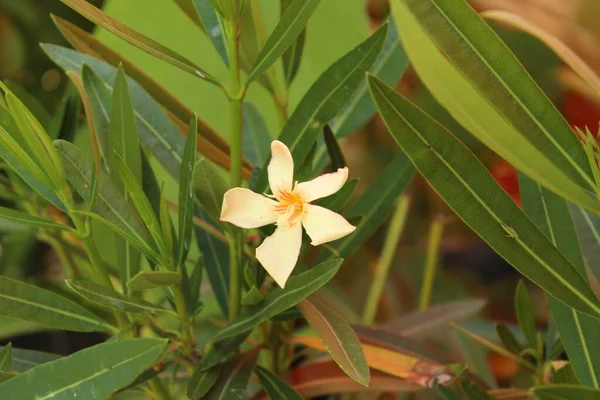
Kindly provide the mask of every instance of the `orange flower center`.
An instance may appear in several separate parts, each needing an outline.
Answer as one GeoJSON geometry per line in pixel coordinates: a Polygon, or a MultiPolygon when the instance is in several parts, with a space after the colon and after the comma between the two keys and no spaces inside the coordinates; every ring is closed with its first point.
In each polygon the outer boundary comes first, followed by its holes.
{"type": "Polygon", "coordinates": [[[277,223],[283,222],[290,226],[292,226],[301,220],[304,214],[304,207],[306,203],[296,191],[281,191],[274,197],[278,202],[274,207],[275,212],[281,216],[277,223]]]}

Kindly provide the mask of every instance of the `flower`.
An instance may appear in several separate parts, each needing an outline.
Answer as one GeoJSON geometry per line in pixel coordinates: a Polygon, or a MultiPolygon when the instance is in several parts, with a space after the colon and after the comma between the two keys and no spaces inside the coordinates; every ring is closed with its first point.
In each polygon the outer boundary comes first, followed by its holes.
{"type": "Polygon", "coordinates": [[[325,174],[307,182],[299,183],[293,181],[294,166],[292,156],[287,146],[278,140],[271,143],[272,157],[268,167],[268,180],[273,195],[261,195],[244,188],[232,188],[224,194],[220,220],[228,222],[245,229],[257,228],[273,223],[277,225],[275,232],[265,240],[256,250],[256,258],[273,278],[279,286],[283,288],[298,259],[302,242],[302,225],[314,246],[336,240],[349,234],[355,230],[355,226],[351,225],[344,217],[323,207],[311,204],[312,201],[331,195],[340,190],[348,178],[348,167],[342,168],[333,173],[325,174]]]}

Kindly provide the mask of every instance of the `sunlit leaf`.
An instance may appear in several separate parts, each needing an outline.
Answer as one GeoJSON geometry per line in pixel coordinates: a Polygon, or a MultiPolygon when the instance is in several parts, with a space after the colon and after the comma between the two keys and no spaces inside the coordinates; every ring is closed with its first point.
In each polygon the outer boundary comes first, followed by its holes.
{"type": "Polygon", "coordinates": [[[318,295],[313,295],[304,300],[297,305],[303,315],[320,337],[326,349],[346,374],[364,386],[369,386],[369,368],[361,344],[349,323],[333,308],[322,300],[318,295]]]}
{"type": "Polygon", "coordinates": [[[104,331],[109,331],[113,329],[109,324],[78,304],[53,292],[5,277],[0,277],[0,314],[9,317],[37,323],[50,327],[60,329],[85,332],[104,331]]]}
{"type": "Polygon", "coordinates": [[[324,285],[335,275],[342,263],[342,259],[334,259],[322,263],[305,272],[291,277],[286,284],[285,289],[277,288],[270,292],[259,305],[246,311],[236,318],[226,327],[217,332],[215,336],[210,339],[214,342],[234,336],[247,331],[259,324],[268,320],[283,311],[297,304],[324,285]]]}
{"type": "Polygon", "coordinates": [[[549,293],[566,303],[591,316],[600,316],[600,304],[583,278],[575,268],[528,218],[494,180],[488,171],[474,155],[446,129],[376,78],[369,76],[369,83],[377,106],[392,136],[408,155],[424,177],[465,223],[478,234],[500,255],[520,272],[549,293]]]}
{"type": "Polygon", "coordinates": [[[181,276],[179,273],[171,271],[141,271],[128,282],[127,285],[131,290],[142,290],[163,287],[167,287],[178,284],[181,280],[181,276]]]}
{"type": "Polygon", "coordinates": [[[132,298],[120,293],[118,293],[111,289],[91,282],[83,281],[76,281],[68,280],[66,283],[75,293],[88,300],[97,304],[119,311],[130,313],[161,312],[165,309],[140,299],[132,298]]]}
{"type": "Polygon", "coordinates": [[[139,338],[135,339],[103,343],[78,352],[68,357],[42,364],[1,384],[0,385],[0,398],[31,399],[50,399],[63,400],[90,397],[100,399],[108,398],[115,392],[131,383],[145,370],[158,360],[167,347],[167,341],[161,339],[139,338]]]}
{"type": "Polygon", "coordinates": [[[165,61],[191,74],[215,85],[220,86],[220,83],[216,79],[194,63],[165,46],[137,32],[109,16],[101,10],[84,0],[60,0],[64,3],[90,21],[104,28],[113,34],[153,56],[165,61]]]}

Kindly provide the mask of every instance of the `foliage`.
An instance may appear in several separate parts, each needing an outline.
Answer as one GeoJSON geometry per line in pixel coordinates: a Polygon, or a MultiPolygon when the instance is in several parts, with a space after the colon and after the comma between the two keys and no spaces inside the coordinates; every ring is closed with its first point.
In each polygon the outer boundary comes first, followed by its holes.
{"type": "MultiPolygon", "coordinates": [[[[241,397],[295,399],[352,393],[414,393],[415,398],[476,399],[507,398],[565,399],[596,398],[600,389],[600,362],[597,248],[600,205],[600,147],[590,129],[573,130],[501,36],[466,0],[389,0],[390,13],[374,31],[312,77],[294,108],[289,99],[309,57],[311,23],[325,4],[317,0],[281,0],[272,22],[258,0],[169,0],[198,31],[199,38],[214,47],[212,55],[229,77],[121,22],[87,0],[61,0],[71,10],[170,69],[187,73],[185,79],[202,82],[227,102],[228,130],[217,130],[128,57],[86,31],[55,15],[52,19],[72,48],[42,43],[42,49],[71,82],[59,108],[48,114],[33,96],[12,83],[0,83],[0,181],[2,245],[11,239],[43,241],[59,257],[60,271],[54,279],[6,273],[4,252],[0,261],[0,324],[0,336],[49,329],[100,334],[98,343],[66,356],[23,349],[9,344],[0,348],[0,399],[133,398],[135,393],[162,400],[241,397]],[[446,219],[437,216],[431,223],[419,293],[419,311],[377,326],[377,312],[389,294],[399,239],[412,233],[410,195],[417,172],[468,228],[533,285],[518,282],[513,299],[517,325],[483,322],[488,330],[462,322],[481,311],[483,300],[442,301],[437,266],[446,219]],[[328,195],[309,206],[330,209],[356,227],[349,235],[318,247],[311,246],[310,231],[302,237],[298,260],[288,283],[274,282],[255,256],[258,246],[274,237],[272,227],[257,224],[241,229],[221,219],[227,205],[223,197],[233,189],[266,193],[283,205],[270,176],[280,159],[268,149],[275,137],[293,159],[296,180],[326,182],[328,195]],[[346,146],[358,130],[367,129],[377,113],[396,147],[380,160],[377,178],[359,182],[366,174],[353,170],[332,195],[333,177],[353,162],[346,146]],[[507,194],[464,138],[469,134],[518,169],[522,208],[507,194]],[[370,238],[378,238],[385,231],[372,279],[363,264],[359,273],[362,319],[351,299],[334,285],[354,260],[364,260],[370,238]],[[410,63],[423,84],[453,121],[449,123],[425,104],[396,87],[410,63]],[[499,389],[483,355],[485,349],[516,365],[519,389],[499,389]],[[537,327],[531,288],[535,286],[547,297],[552,318],[545,333],[537,327]],[[264,103],[276,108],[280,125],[273,123],[264,103]]],[[[531,33],[555,51],[593,91],[600,88],[596,74],[574,51],[547,32],[508,13],[483,14],[531,33]]],[[[301,200],[303,218],[310,201],[301,200]]],[[[286,214],[277,229],[292,217],[286,214]]]]}

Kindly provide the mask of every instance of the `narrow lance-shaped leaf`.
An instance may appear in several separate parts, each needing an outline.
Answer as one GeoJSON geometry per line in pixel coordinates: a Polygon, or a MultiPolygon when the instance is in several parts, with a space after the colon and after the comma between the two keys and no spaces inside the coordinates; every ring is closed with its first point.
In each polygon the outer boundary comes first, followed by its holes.
{"type": "Polygon", "coordinates": [[[289,400],[302,400],[301,396],[281,378],[272,372],[259,366],[255,368],[255,372],[258,377],[263,388],[270,398],[274,399],[277,398],[289,400]]]}
{"type": "Polygon", "coordinates": [[[245,102],[243,107],[243,142],[244,154],[249,161],[255,165],[260,165],[264,163],[268,156],[272,139],[267,126],[266,122],[258,109],[253,103],[245,102]]]}
{"type": "Polygon", "coordinates": [[[194,182],[193,175],[196,153],[197,114],[194,114],[190,126],[184,149],[182,160],[179,184],[179,217],[178,221],[179,233],[178,241],[179,245],[177,253],[177,267],[182,268],[191,247],[191,242],[193,225],[194,191],[194,182]]]}
{"type": "Polygon", "coordinates": [[[533,349],[537,349],[537,334],[531,301],[524,283],[520,281],[517,287],[515,298],[515,305],[517,318],[521,329],[529,345],[533,349]]]}
{"type": "Polygon", "coordinates": [[[456,213],[501,256],[528,278],[549,293],[571,306],[591,316],[600,317],[600,305],[594,294],[581,275],[519,208],[501,188],[477,158],[447,130],[419,109],[376,78],[369,76],[369,82],[373,97],[386,124],[396,142],[401,146],[424,177],[456,213]]]}
{"type": "Polygon", "coordinates": [[[200,361],[197,365],[197,369],[205,371],[212,368],[228,359],[236,353],[242,343],[247,339],[251,332],[247,331],[240,334],[215,343],[200,361]]]}
{"type": "Polygon", "coordinates": [[[256,349],[240,355],[230,360],[222,366],[218,379],[212,389],[202,398],[206,400],[219,400],[228,398],[232,393],[246,393],[246,388],[253,370],[255,366],[258,354],[258,349],[256,349]]]}
{"type": "Polygon", "coordinates": [[[450,113],[459,122],[481,141],[521,171],[556,193],[599,214],[600,209],[591,192],[595,188],[585,154],[571,128],[512,53],[496,34],[464,0],[395,0],[391,2],[393,16],[402,34],[402,42],[419,76],[435,97],[450,113]]]}
{"type": "Polygon", "coordinates": [[[160,252],[161,256],[165,256],[167,253],[165,242],[161,228],[161,225],[149,201],[144,192],[140,182],[136,180],[132,173],[129,169],[120,155],[116,154],[116,167],[131,201],[148,230],[160,252]]]}
{"type": "MultiPolygon", "coordinates": [[[[300,102],[282,130],[278,139],[287,145],[295,161],[295,165],[301,165],[309,153],[323,126],[333,118],[348,100],[364,78],[364,73],[369,69],[381,50],[387,30],[386,24],[364,41],[328,68],[313,84],[300,102]]],[[[262,175],[256,186],[258,192],[267,190],[267,160],[261,169],[262,175]]]]}
{"type": "Polygon", "coordinates": [[[202,29],[204,29],[200,16],[196,7],[193,0],[173,0],[178,6],[196,25],[202,29]]]}
{"type": "Polygon", "coordinates": [[[128,282],[127,285],[131,290],[142,290],[163,287],[167,287],[178,284],[181,280],[181,276],[178,272],[168,271],[141,271],[128,282]]]}
{"type": "Polygon", "coordinates": [[[335,134],[329,125],[325,125],[324,130],[324,139],[329,157],[331,161],[331,169],[334,171],[338,169],[346,166],[346,162],[342,151],[335,134]]]}
{"type": "MultiPolygon", "coordinates": [[[[582,276],[586,277],[586,271],[575,228],[566,201],[520,173],[519,183],[524,209],[531,219],[571,262],[579,271],[582,276]]],[[[600,339],[597,334],[600,327],[599,321],[576,311],[551,296],[549,300],[550,310],[565,349],[578,378],[583,385],[599,388],[600,383],[600,339]]],[[[575,207],[580,211],[586,213],[582,208],[575,207]]]]}
{"type": "Polygon", "coordinates": [[[52,188],[53,184],[47,174],[38,164],[34,162],[30,155],[15,139],[20,137],[19,130],[13,118],[5,107],[0,106],[0,156],[10,167],[14,171],[33,189],[50,202],[65,212],[67,210],[52,188]]]}
{"type": "Polygon", "coordinates": [[[297,304],[324,285],[333,277],[338,270],[342,262],[342,259],[334,259],[320,264],[306,272],[291,277],[287,283],[285,289],[278,288],[269,293],[261,304],[244,313],[232,321],[229,325],[218,332],[210,341],[215,341],[222,340],[249,330],[261,323],[268,320],[278,314],[297,304]]]}
{"type": "Polygon", "coordinates": [[[38,323],[52,328],[83,332],[108,331],[115,329],[113,327],[80,305],[70,300],[50,291],[4,277],[0,277],[0,315],[38,323]]]}
{"type": "MultiPolygon", "coordinates": [[[[292,83],[298,71],[302,58],[306,34],[306,28],[304,28],[298,35],[285,51],[282,56],[283,67],[285,79],[288,86],[292,83]]],[[[282,16],[294,1],[295,0],[280,0],[280,8],[282,16]]]]}
{"type": "Polygon", "coordinates": [[[75,293],[88,300],[97,304],[119,311],[130,313],[160,312],[165,310],[164,309],[146,301],[129,297],[120,293],[118,293],[111,289],[91,282],[81,281],[75,281],[69,280],[65,282],[75,293]]]}
{"type": "Polygon", "coordinates": [[[70,356],[40,365],[1,384],[0,385],[0,398],[30,399],[47,400],[45,399],[62,400],[90,397],[100,399],[108,398],[118,390],[130,384],[143,372],[157,362],[165,350],[168,344],[166,340],[145,338],[106,342],[78,352],[70,356]]]}
{"type": "Polygon", "coordinates": [[[186,386],[186,393],[188,398],[192,400],[201,400],[216,383],[219,377],[222,365],[217,365],[207,370],[202,370],[198,368],[195,368],[186,386]]]}
{"type": "Polygon", "coordinates": [[[600,390],[576,385],[560,384],[562,385],[555,385],[539,386],[532,388],[532,392],[536,400],[594,400],[600,397],[600,390]]]}
{"type": "Polygon", "coordinates": [[[0,220],[9,221],[21,225],[26,226],[30,226],[42,229],[48,229],[52,230],[54,229],[67,231],[72,233],[76,233],[74,229],[66,225],[59,224],[48,221],[44,219],[33,216],[23,212],[0,206],[0,220]]]}
{"type": "Polygon", "coordinates": [[[60,0],[87,19],[112,33],[136,47],[159,59],[163,60],[191,74],[215,85],[220,86],[220,83],[216,79],[194,63],[165,46],[137,32],[109,16],[101,10],[84,0],[60,0]]]}
{"type": "MultiPolygon", "coordinates": [[[[389,25],[387,34],[381,52],[369,70],[371,74],[378,77],[388,84],[393,86],[400,80],[407,68],[409,63],[408,57],[401,43],[398,30],[393,20],[389,25]]],[[[376,112],[376,107],[370,95],[366,80],[364,80],[350,99],[340,112],[336,116],[331,123],[332,129],[338,138],[342,138],[355,132],[367,123],[376,112]]]]}
{"type": "MultiPolygon", "coordinates": [[[[415,170],[408,158],[404,153],[397,154],[362,196],[346,214],[346,218],[362,217],[355,231],[346,237],[329,245],[342,257],[347,257],[351,255],[358,249],[360,244],[367,240],[386,219],[391,212],[397,198],[413,179],[415,170]]],[[[319,258],[320,260],[333,256],[324,252],[319,258]]]]}
{"type": "MultiPolygon", "coordinates": [[[[147,253],[151,254],[153,250],[152,239],[136,212],[127,203],[107,176],[101,173],[98,177],[98,198],[93,211],[101,217],[133,237],[147,253]]],[[[61,140],[56,140],[55,144],[66,171],[68,179],[80,196],[86,201],[90,200],[91,192],[92,162],[83,150],[72,144],[61,140]]]]}
{"type": "MultiPolygon", "coordinates": [[[[11,348],[11,370],[15,372],[21,373],[44,363],[53,361],[61,357],[60,355],[49,353],[31,350],[16,348],[11,348]]],[[[0,346],[0,350],[4,349],[5,347],[0,346]]]]}
{"type": "MultiPolygon", "coordinates": [[[[229,252],[227,244],[217,238],[206,230],[195,225],[195,234],[198,247],[203,254],[206,273],[220,308],[224,316],[228,316],[229,271],[229,252]]],[[[205,221],[213,229],[220,234],[223,234],[222,228],[215,223],[199,206],[196,206],[194,212],[195,216],[205,221]]],[[[196,185],[201,184],[197,182],[196,185]]]]}
{"type": "Polygon", "coordinates": [[[303,0],[299,1],[294,1],[287,9],[262,49],[257,59],[253,69],[248,76],[248,84],[259,77],[278,59],[304,29],[308,20],[318,5],[320,0],[303,0]]]}
{"type": "Polygon", "coordinates": [[[9,343],[4,348],[0,350],[0,372],[4,372],[6,373],[11,371],[12,355],[12,345],[13,344],[9,343]]]}
{"type": "Polygon", "coordinates": [[[92,116],[96,132],[104,158],[108,161],[109,155],[108,144],[112,105],[112,99],[111,92],[106,85],[93,69],[84,63],[81,70],[81,77],[84,88],[90,101],[92,116]]]}
{"type": "Polygon", "coordinates": [[[199,203],[214,220],[219,220],[221,212],[221,207],[224,195],[229,186],[220,172],[206,159],[202,158],[195,164],[193,176],[194,182],[194,189],[196,197],[199,203]]]}
{"type": "Polygon", "coordinates": [[[226,40],[224,32],[223,21],[212,5],[210,0],[193,0],[200,16],[205,31],[223,62],[224,62],[227,67],[229,64],[226,40]]]}
{"type": "MultiPolygon", "coordinates": [[[[132,205],[132,200],[126,190],[119,174],[115,157],[120,156],[131,172],[134,179],[141,184],[142,178],[140,147],[135,121],[135,117],[123,67],[119,66],[115,80],[111,103],[108,136],[108,142],[106,158],[112,182],[118,187],[128,203],[132,205]]],[[[140,269],[141,254],[123,238],[115,236],[120,279],[122,283],[129,281],[140,269]]]]}
{"type": "Polygon", "coordinates": [[[316,293],[298,304],[298,307],[304,316],[320,337],[331,356],[345,373],[359,383],[365,386],[369,386],[369,381],[370,377],[368,364],[361,344],[349,323],[345,320],[341,314],[322,300],[316,293]]]}

